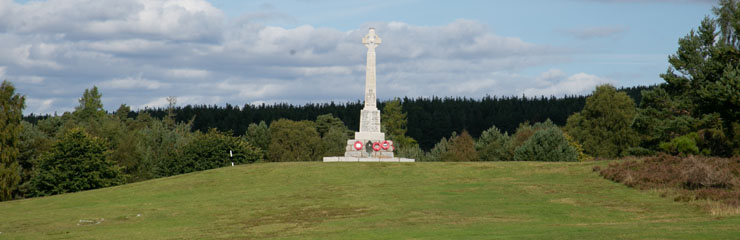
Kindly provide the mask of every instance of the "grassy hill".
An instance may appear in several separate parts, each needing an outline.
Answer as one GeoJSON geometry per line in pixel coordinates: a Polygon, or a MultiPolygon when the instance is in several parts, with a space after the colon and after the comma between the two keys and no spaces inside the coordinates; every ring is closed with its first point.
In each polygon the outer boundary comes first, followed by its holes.
{"type": "Polygon", "coordinates": [[[314,239],[485,239],[498,238],[571,239],[634,238],[685,239],[727,239],[740,237],[740,215],[713,216],[694,203],[675,202],[670,198],[661,198],[657,192],[639,191],[603,179],[590,170],[594,163],[497,162],[492,163],[310,163],[267,163],[224,168],[79,193],[0,203],[0,239],[253,239],[257,238],[314,239]]]}

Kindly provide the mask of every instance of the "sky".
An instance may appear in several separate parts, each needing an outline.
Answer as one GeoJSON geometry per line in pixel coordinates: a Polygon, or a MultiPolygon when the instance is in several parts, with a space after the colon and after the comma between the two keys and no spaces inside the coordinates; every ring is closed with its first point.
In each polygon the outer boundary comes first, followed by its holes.
{"type": "Polygon", "coordinates": [[[657,84],[663,82],[659,75],[668,69],[667,57],[676,52],[678,39],[697,27],[716,2],[709,0],[615,0],[435,1],[401,0],[347,1],[300,0],[252,1],[222,0],[51,0],[44,1],[0,0],[0,77],[14,84],[16,92],[26,96],[25,114],[58,114],[73,110],[84,90],[98,86],[105,110],[114,111],[123,103],[137,109],[167,106],[167,96],[176,96],[178,107],[189,104],[230,105],[285,103],[295,104],[358,101],[363,99],[367,49],[360,42],[371,26],[384,41],[377,49],[377,93],[380,100],[404,97],[558,96],[588,94],[598,85],[609,84],[619,87],[657,84]]]}

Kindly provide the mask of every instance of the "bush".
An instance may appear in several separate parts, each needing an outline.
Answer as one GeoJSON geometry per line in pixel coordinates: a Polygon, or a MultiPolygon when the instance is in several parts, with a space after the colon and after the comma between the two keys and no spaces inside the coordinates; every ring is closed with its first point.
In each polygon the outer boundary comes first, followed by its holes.
{"type": "Polygon", "coordinates": [[[685,158],[664,154],[639,160],[629,160],[621,162],[610,163],[608,167],[600,171],[601,175],[607,179],[640,189],[675,189],[679,196],[675,199],[685,201],[696,199],[710,199],[720,201],[737,207],[740,194],[740,185],[738,177],[740,173],[740,159],[712,158],[693,156],[685,158]]]}
{"type": "Polygon", "coordinates": [[[479,155],[480,161],[504,161],[511,160],[506,148],[510,138],[507,133],[502,133],[497,127],[493,126],[482,133],[478,140],[475,144],[475,148],[479,155]]]}
{"type": "Polygon", "coordinates": [[[443,155],[442,160],[448,162],[458,161],[463,162],[478,161],[478,156],[476,151],[474,147],[474,141],[467,131],[464,131],[458,136],[451,137],[450,141],[450,145],[448,149],[443,155]]]}
{"type": "Polygon", "coordinates": [[[585,153],[583,149],[583,146],[574,139],[569,135],[567,133],[563,133],[564,137],[569,141],[570,146],[574,148],[578,154],[578,161],[588,161],[593,160],[593,157],[585,153]]]}
{"type": "Polygon", "coordinates": [[[687,189],[712,188],[730,188],[736,183],[733,183],[733,176],[730,172],[726,163],[716,162],[712,164],[695,157],[689,157],[682,162],[683,168],[682,166],[681,177],[682,186],[687,189]]]}
{"type": "Polygon", "coordinates": [[[222,133],[212,128],[208,133],[197,135],[193,140],[183,147],[182,153],[175,162],[178,165],[173,168],[178,170],[178,173],[186,173],[228,166],[233,162],[237,164],[252,163],[262,160],[262,155],[260,150],[249,143],[240,138],[231,136],[227,133],[222,133]],[[231,152],[234,157],[229,157],[231,152]]]}
{"type": "Polygon", "coordinates": [[[578,161],[578,151],[572,147],[561,131],[556,127],[552,127],[535,132],[533,136],[523,143],[520,147],[515,150],[514,157],[515,161],[578,161]]]}
{"type": "Polygon", "coordinates": [[[646,148],[640,147],[631,147],[626,150],[625,153],[626,156],[650,156],[655,155],[655,151],[646,148]]]}
{"type": "Polygon", "coordinates": [[[670,142],[664,142],[659,144],[659,147],[669,154],[686,156],[689,155],[694,155],[700,153],[699,148],[697,145],[698,136],[695,132],[672,139],[670,142]]]}
{"type": "Polygon", "coordinates": [[[417,144],[410,146],[402,147],[395,149],[397,153],[397,157],[404,158],[409,158],[414,159],[418,162],[428,161],[426,159],[426,157],[424,151],[417,145],[419,144],[417,144]]]}
{"type": "MultiPolygon", "coordinates": [[[[437,161],[443,161],[443,157],[447,152],[450,147],[451,143],[447,139],[443,137],[426,155],[427,156],[423,159],[426,161],[436,162],[437,161]]],[[[456,136],[456,132],[453,132],[451,138],[457,137],[456,136]]]]}
{"type": "Polygon", "coordinates": [[[268,157],[269,161],[277,162],[298,161],[319,161],[323,153],[321,143],[321,139],[316,129],[314,122],[306,121],[295,121],[284,119],[273,121],[270,125],[271,141],[269,146],[268,157]]]}
{"type": "Polygon", "coordinates": [[[57,142],[53,145],[50,152],[42,156],[37,173],[32,180],[34,195],[41,196],[94,189],[117,185],[123,183],[124,179],[118,167],[110,160],[106,151],[108,147],[106,142],[100,138],[88,136],[81,128],[74,128],[68,132],[57,142]]]}

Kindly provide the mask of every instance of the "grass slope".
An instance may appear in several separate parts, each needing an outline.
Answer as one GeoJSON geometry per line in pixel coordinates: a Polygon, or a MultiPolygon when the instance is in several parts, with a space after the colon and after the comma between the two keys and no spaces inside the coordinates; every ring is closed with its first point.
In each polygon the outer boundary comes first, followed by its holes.
{"type": "Polygon", "coordinates": [[[638,191],[603,179],[590,170],[593,163],[498,162],[492,163],[312,163],[271,163],[230,167],[79,193],[0,203],[0,239],[244,239],[267,238],[302,239],[310,238],[331,239],[400,239],[490,239],[494,238],[573,239],[634,238],[683,239],[727,239],[740,237],[740,216],[715,217],[693,204],[675,202],[668,198],[661,198],[654,192],[638,191]]]}

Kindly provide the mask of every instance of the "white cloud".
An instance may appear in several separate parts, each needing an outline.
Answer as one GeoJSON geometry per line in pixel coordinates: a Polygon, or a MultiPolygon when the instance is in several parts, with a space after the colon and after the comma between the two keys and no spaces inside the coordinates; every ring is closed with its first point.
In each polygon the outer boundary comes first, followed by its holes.
{"type": "Polygon", "coordinates": [[[196,69],[180,68],[178,69],[169,69],[166,74],[172,77],[177,78],[204,78],[209,76],[210,75],[209,71],[206,70],[196,69]]]}
{"type": "Polygon", "coordinates": [[[31,108],[37,110],[33,112],[40,113],[49,113],[52,111],[51,107],[54,103],[56,99],[42,99],[32,98],[28,97],[27,99],[26,97],[26,102],[27,108],[31,108]]]}
{"type": "MultiPolygon", "coordinates": [[[[177,96],[176,101],[178,106],[189,105],[200,105],[207,104],[205,105],[217,104],[222,103],[222,97],[218,96],[201,96],[195,95],[193,96],[177,96]]],[[[140,105],[136,106],[138,109],[151,108],[160,108],[165,107],[170,103],[167,101],[167,97],[159,97],[153,99],[150,101],[140,105]]]]}
{"type": "Polygon", "coordinates": [[[564,79],[561,71],[555,75],[550,74],[554,70],[550,70],[542,75],[538,80],[544,82],[546,86],[523,89],[523,93],[528,96],[557,96],[570,95],[585,94],[593,90],[596,86],[608,83],[615,83],[612,80],[594,75],[583,73],[578,73],[565,78],[564,79]]]}
{"type": "MultiPolygon", "coordinates": [[[[111,111],[123,103],[137,107],[166,107],[166,96],[177,96],[179,105],[267,102],[350,101],[361,99],[364,87],[366,49],[360,42],[370,25],[347,31],[306,25],[290,28],[265,25],[259,16],[246,14],[242,18],[227,19],[222,12],[203,0],[162,1],[70,0],[33,1],[23,4],[0,0],[0,65],[19,79],[26,95],[35,99],[56,99],[45,104],[28,105],[27,112],[70,109],[84,90],[97,83],[103,94],[105,107],[111,111]]],[[[518,95],[525,91],[547,94],[569,93],[567,81],[590,85],[589,78],[577,74],[569,77],[560,70],[546,71],[542,77],[523,75],[527,69],[569,61],[569,53],[562,48],[533,43],[516,37],[499,35],[480,22],[462,19],[438,26],[420,26],[399,22],[373,24],[384,43],[377,48],[378,96],[383,99],[399,96],[453,96],[518,95]]]]}
{"type": "Polygon", "coordinates": [[[39,84],[44,82],[45,79],[43,77],[37,76],[19,76],[12,79],[15,81],[23,83],[35,84],[39,84]]]}
{"type": "Polygon", "coordinates": [[[168,86],[168,84],[164,84],[158,81],[151,80],[145,79],[140,76],[135,78],[133,77],[120,78],[114,79],[100,83],[100,87],[103,89],[109,89],[113,90],[122,89],[140,89],[142,88],[150,90],[159,89],[159,88],[168,86]]]}
{"type": "Polygon", "coordinates": [[[602,38],[617,37],[625,33],[629,30],[626,26],[617,25],[615,26],[600,26],[594,27],[574,28],[570,29],[560,30],[560,32],[582,40],[587,40],[597,38],[602,38]]]}

